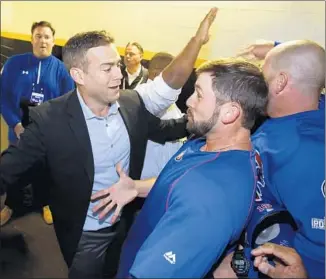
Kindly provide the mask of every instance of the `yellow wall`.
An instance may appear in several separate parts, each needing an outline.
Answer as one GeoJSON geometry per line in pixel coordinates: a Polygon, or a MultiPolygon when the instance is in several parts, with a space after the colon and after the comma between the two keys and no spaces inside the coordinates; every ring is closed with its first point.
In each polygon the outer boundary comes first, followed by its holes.
{"type": "Polygon", "coordinates": [[[7,148],[8,144],[8,128],[2,117],[0,117],[0,136],[1,134],[0,143],[0,151],[2,151],[7,148]]]}
{"type": "Polygon", "coordinates": [[[277,39],[283,41],[301,38],[312,39],[325,46],[325,3],[320,1],[127,1],[1,1],[1,31],[14,32],[29,35],[32,22],[42,20],[50,21],[54,26],[57,32],[56,37],[64,41],[77,32],[95,29],[105,29],[111,32],[116,39],[117,46],[123,47],[130,41],[139,41],[145,49],[151,53],[161,51],[168,51],[176,55],[195,32],[200,21],[211,6],[218,6],[220,10],[215,23],[212,28],[212,39],[202,50],[199,58],[212,59],[218,56],[233,56],[242,47],[258,39],[277,39]]]}

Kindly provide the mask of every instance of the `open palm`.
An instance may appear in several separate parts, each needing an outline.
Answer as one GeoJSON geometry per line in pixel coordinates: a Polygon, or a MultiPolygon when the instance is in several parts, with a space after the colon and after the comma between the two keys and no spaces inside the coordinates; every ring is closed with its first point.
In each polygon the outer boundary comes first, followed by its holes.
{"type": "Polygon", "coordinates": [[[120,177],[119,181],[113,185],[107,188],[97,192],[93,196],[92,194],[91,200],[94,201],[100,199],[99,203],[93,208],[93,212],[99,212],[99,219],[103,219],[108,213],[112,211],[114,207],[116,207],[112,216],[111,223],[114,223],[120,215],[122,208],[137,197],[138,193],[135,187],[135,182],[128,176],[126,174],[122,169],[120,163],[116,167],[117,172],[120,177]]]}

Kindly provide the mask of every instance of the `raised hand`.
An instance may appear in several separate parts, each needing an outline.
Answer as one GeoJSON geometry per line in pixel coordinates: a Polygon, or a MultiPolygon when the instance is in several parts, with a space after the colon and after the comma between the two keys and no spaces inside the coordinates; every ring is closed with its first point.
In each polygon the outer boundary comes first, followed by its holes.
{"type": "Polygon", "coordinates": [[[239,52],[237,55],[238,57],[242,57],[246,58],[250,60],[264,60],[267,54],[274,46],[274,42],[272,41],[264,41],[264,42],[252,44],[245,48],[240,51],[239,52]]]}
{"type": "Polygon", "coordinates": [[[214,8],[212,8],[202,21],[197,31],[195,36],[203,45],[207,43],[209,39],[209,30],[216,17],[216,15],[218,10],[215,6],[214,8]]]}
{"type": "Polygon", "coordinates": [[[103,219],[116,205],[116,208],[112,217],[111,222],[112,223],[116,222],[117,218],[118,218],[123,207],[137,197],[138,193],[135,186],[135,182],[128,176],[126,174],[122,169],[121,165],[120,163],[116,165],[116,170],[120,177],[119,181],[110,187],[103,190],[97,192],[91,196],[91,200],[94,201],[98,199],[101,199],[97,205],[92,209],[94,213],[100,211],[99,215],[99,219],[103,219]]]}

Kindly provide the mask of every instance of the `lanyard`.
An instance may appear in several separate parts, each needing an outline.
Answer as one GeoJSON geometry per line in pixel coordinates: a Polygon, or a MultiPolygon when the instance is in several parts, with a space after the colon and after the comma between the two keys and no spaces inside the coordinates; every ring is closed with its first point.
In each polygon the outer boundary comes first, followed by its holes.
{"type": "MultiPolygon", "coordinates": [[[[42,63],[43,62],[39,61],[37,73],[36,84],[36,86],[39,86],[41,77],[41,73],[42,63]]],[[[35,82],[33,82],[32,85],[32,92],[36,92],[35,87],[35,82]]],[[[41,93],[43,94],[43,87],[40,88],[41,92],[38,93],[41,93]]]]}

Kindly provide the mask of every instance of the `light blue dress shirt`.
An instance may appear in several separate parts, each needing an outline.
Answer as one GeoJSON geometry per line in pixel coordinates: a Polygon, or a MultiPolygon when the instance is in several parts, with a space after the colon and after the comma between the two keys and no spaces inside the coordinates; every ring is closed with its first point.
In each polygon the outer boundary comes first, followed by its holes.
{"type": "MultiPolygon", "coordinates": [[[[109,187],[118,182],[119,178],[115,167],[118,162],[122,162],[122,167],[127,174],[129,173],[130,145],[129,136],[126,128],[119,111],[119,103],[117,102],[111,105],[108,115],[104,117],[98,117],[88,108],[77,89],[78,97],[86,122],[90,138],[94,161],[94,181],[92,193],[109,187]]],[[[152,114],[157,115],[166,109],[176,101],[182,89],[173,89],[166,84],[161,75],[153,80],[153,82],[144,84],[138,87],[137,91],[142,98],[146,107],[152,114]]],[[[83,229],[85,231],[95,231],[106,227],[111,226],[110,221],[113,215],[113,211],[108,214],[104,219],[100,221],[97,215],[93,214],[92,209],[98,202],[90,202],[86,218],[83,229]]]]}

